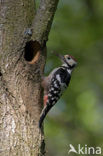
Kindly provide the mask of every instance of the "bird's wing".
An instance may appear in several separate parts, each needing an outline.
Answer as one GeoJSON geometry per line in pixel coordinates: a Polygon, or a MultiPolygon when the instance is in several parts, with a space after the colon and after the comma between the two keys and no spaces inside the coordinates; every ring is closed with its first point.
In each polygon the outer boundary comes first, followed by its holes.
{"type": "Polygon", "coordinates": [[[48,97],[47,104],[54,105],[58,100],[61,96],[63,92],[67,87],[70,80],[70,75],[66,72],[68,71],[63,70],[65,69],[59,68],[54,74],[53,79],[52,77],[51,81],[48,93],[48,97]]]}

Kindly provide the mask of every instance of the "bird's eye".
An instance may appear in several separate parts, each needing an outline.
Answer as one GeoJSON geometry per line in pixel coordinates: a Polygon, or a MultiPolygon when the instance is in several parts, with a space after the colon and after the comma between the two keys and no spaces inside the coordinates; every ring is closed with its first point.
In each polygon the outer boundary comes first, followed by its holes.
{"type": "Polygon", "coordinates": [[[67,57],[68,61],[70,58],[71,57],[67,57]]]}

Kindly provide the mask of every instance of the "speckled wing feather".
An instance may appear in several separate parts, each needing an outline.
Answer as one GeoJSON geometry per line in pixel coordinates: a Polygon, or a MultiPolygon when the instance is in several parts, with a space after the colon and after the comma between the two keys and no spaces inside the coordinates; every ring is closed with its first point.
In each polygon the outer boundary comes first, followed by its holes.
{"type": "Polygon", "coordinates": [[[42,111],[39,122],[39,127],[41,127],[43,121],[46,115],[49,111],[53,105],[55,105],[58,100],[61,96],[64,91],[67,87],[70,81],[71,77],[70,73],[69,73],[67,68],[63,67],[61,68],[59,68],[54,74],[53,78],[51,80],[50,86],[48,92],[48,99],[46,105],[42,111]]]}

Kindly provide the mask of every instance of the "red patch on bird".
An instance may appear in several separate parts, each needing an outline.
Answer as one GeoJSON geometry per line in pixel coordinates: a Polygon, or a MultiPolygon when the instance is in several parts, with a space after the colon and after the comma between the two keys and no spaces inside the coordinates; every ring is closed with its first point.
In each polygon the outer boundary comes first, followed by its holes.
{"type": "Polygon", "coordinates": [[[69,55],[73,60],[77,62],[75,58],[73,56],[69,55]]]}
{"type": "Polygon", "coordinates": [[[45,95],[43,101],[44,99],[44,107],[46,104],[48,99],[48,95],[45,95]]]}

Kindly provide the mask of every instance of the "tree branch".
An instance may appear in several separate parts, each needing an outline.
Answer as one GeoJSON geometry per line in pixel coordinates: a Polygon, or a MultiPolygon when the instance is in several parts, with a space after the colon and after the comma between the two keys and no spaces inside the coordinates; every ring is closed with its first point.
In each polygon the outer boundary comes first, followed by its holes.
{"type": "Polygon", "coordinates": [[[32,26],[33,32],[32,39],[35,40],[39,41],[41,44],[41,45],[45,44],[45,43],[48,39],[48,35],[51,27],[53,18],[56,10],[57,6],[59,0],[41,0],[40,3],[40,5],[35,16],[32,26]]]}

